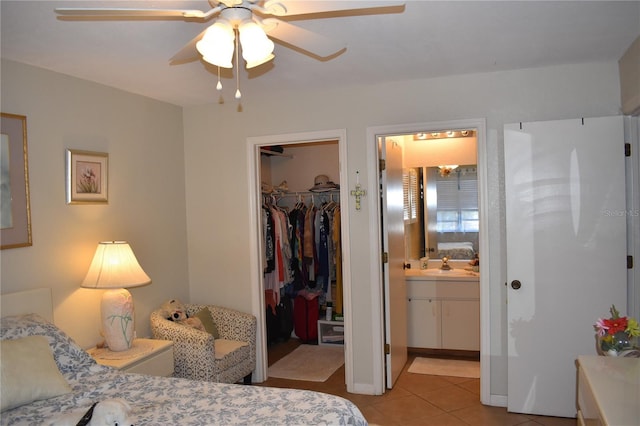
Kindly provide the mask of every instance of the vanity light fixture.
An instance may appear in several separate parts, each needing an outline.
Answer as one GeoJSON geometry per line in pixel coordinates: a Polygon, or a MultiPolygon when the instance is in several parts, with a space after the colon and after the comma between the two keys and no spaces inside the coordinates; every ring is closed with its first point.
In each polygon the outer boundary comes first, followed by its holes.
{"type": "Polygon", "coordinates": [[[458,138],[475,137],[476,135],[475,130],[462,129],[460,130],[450,130],[435,132],[421,132],[413,134],[413,141],[424,140],[444,139],[451,138],[458,138]]]}
{"type": "Polygon", "coordinates": [[[448,177],[454,170],[458,168],[458,165],[438,165],[440,176],[444,177],[448,177]]]}

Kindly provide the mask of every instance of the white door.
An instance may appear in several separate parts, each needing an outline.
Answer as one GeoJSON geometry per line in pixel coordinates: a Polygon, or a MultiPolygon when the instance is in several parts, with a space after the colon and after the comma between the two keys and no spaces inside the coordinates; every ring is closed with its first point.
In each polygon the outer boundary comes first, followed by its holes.
{"type": "Polygon", "coordinates": [[[383,264],[385,327],[385,341],[389,348],[386,358],[386,382],[387,388],[391,388],[399,376],[407,360],[407,301],[406,286],[404,274],[404,221],[402,171],[402,146],[391,139],[381,138],[379,142],[379,158],[385,161],[385,168],[381,172],[380,180],[382,187],[381,191],[382,213],[382,250],[388,254],[388,262],[383,264]]]}
{"type": "Polygon", "coordinates": [[[608,315],[611,304],[615,304],[623,313],[626,309],[626,237],[623,122],[621,117],[607,117],[543,122],[506,125],[504,129],[506,216],[508,325],[508,411],[564,417],[576,417],[576,372],[575,361],[578,355],[596,353],[593,325],[597,319],[608,315]]]}

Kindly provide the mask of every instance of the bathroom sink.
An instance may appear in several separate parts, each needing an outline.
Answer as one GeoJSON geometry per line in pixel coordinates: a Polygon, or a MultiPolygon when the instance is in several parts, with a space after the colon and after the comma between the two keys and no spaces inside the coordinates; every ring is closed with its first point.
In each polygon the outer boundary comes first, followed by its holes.
{"type": "Polygon", "coordinates": [[[435,269],[430,269],[420,270],[420,274],[425,275],[433,275],[438,276],[442,275],[455,276],[479,276],[479,273],[462,269],[454,269],[454,268],[447,270],[437,269],[433,268],[435,269]]]}
{"type": "Polygon", "coordinates": [[[465,281],[469,280],[476,281],[480,274],[481,273],[469,270],[453,268],[449,270],[444,270],[437,268],[431,268],[429,269],[407,269],[405,272],[405,276],[410,277],[425,277],[422,279],[447,280],[460,280],[465,281]]]}

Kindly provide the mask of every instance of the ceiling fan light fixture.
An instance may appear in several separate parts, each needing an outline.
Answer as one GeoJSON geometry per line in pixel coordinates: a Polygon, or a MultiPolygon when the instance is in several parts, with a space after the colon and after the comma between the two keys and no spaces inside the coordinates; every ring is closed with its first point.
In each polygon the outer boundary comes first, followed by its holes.
{"type": "Polygon", "coordinates": [[[275,45],[267,36],[263,29],[255,22],[248,20],[239,25],[239,36],[242,49],[242,55],[247,63],[247,68],[252,68],[269,61],[274,58],[273,52],[275,45]]]}
{"type": "Polygon", "coordinates": [[[223,21],[218,21],[209,27],[200,41],[196,42],[196,48],[205,61],[217,66],[225,68],[233,68],[232,61],[234,49],[234,43],[235,35],[233,29],[223,21]]]}
{"type": "Polygon", "coordinates": [[[271,54],[269,54],[269,55],[261,60],[259,60],[251,62],[247,61],[246,66],[247,69],[250,69],[256,67],[265,63],[273,59],[274,59],[275,55],[271,54]]]}

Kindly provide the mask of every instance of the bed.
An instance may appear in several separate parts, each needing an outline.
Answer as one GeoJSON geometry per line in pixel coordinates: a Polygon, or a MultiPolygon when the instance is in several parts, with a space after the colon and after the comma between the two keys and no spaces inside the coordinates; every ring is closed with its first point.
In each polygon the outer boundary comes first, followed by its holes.
{"type": "MultiPolygon", "coordinates": [[[[95,402],[110,398],[124,398],[132,407],[131,420],[137,425],[160,425],[173,424],[196,425],[329,425],[367,425],[366,421],[356,406],[349,401],[340,397],[312,391],[194,381],[176,378],[148,376],[121,372],[98,364],[67,335],[53,324],[49,288],[34,291],[2,295],[2,312],[0,339],[13,339],[12,344],[3,345],[3,369],[8,359],[4,354],[4,348],[25,341],[25,336],[45,336],[53,356],[52,363],[68,386],[66,391],[63,383],[48,384],[43,380],[38,380],[38,387],[59,387],[54,393],[15,407],[7,406],[3,397],[3,410],[0,416],[0,425],[31,425],[54,424],[61,413],[78,412],[82,415],[95,402]]],[[[2,393],[12,393],[15,388],[30,385],[2,383],[2,393]]],[[[30,371],[25,371],[23,381],[29,381],[30,371]]]]}
{"type": "Polygon", "coordinates": [[[450,259],[473,259],[475,255],[472,242],[445,242],[441,243],[439,242],[437,246],[438,247],[437,258],[447,257],[450,259]]]}

